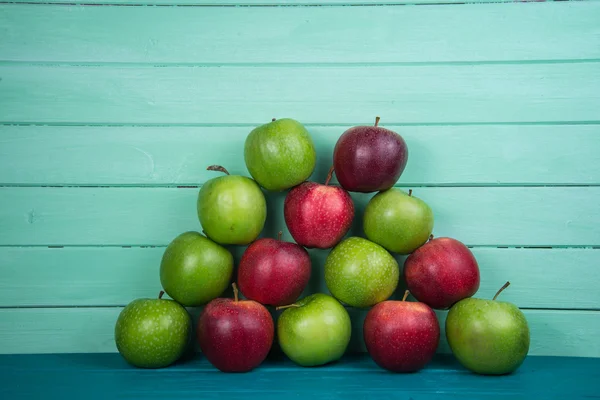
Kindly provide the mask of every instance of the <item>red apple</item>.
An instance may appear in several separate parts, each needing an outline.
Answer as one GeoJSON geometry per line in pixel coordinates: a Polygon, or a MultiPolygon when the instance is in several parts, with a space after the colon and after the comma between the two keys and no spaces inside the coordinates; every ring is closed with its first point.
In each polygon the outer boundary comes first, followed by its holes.
{"type": "Polygon", "coordinates": [[[377,126],[380,118],[376,117],[375,126],[356,126],[345,131],[338,140],[334,149],[334,166],[338,182],[347,190],[357,192],[368,192],[381,191],[391,188],[398,180],[405,168],[408,158],[408,148],[403,138],[395,132],[377,126]]]}
{"type": "Polygon", "coordinates": [[[478,290],[480,283],[480,275],[477,261],[469,249],[460,241],[450,238],[431,238],[428,242],[413,252],[406,260],[404,264],[404,276],[408,288],[415,298],[435,309],[446,309],[462,299],[473,296],[478,290]]]}
{"type": "Polygon", "coordinates": [[[368,312],[363,325],[363,333],[365,344],[370,355],[377,364],[383,368],[396,372],[412,372],[423,368],[432,358],[436,351],[440,336],[440,328],[434,311],[424,303],[418,302],[405,302],[408,292],[406,291],[403,301],[385,301],[377,304],[368,312]]]}
{"type": "Polygon", "coordinates": [[[252,243],[245,251],[240,262],[238,272],[238,285],[245,297],[266,305],[281,306],[295,302],[301,294],[309,281],[311,270],[311,262],[308,252],[302,247],[297,244],[269,238],[263,238],[252,243]]]}
{"type": "Polygon", "coordinates": [[[201,350],[211,364],[223,372],[247,372],[258,366],[264,361],[272,346],[274,335],[274,324],[271,315],[263,305],[251,300],[238,300],[237,288],[234,283],[234,299],[220,298],[215,299],[206,305],[202,312],[198,322],[197,337],[201,350]]]}
{"type": "Polygon", "coordinates": [[[326,249],[335,246],[349,230],[354,216],[354,205],[348,192],[339,186],[328,186],[333,172],[333,166],[325,183],[306,182],[292,189],[286,197],[284,204],[284,215],[286,224],[292,236],[297,243],[308,248],[326,249]]]}

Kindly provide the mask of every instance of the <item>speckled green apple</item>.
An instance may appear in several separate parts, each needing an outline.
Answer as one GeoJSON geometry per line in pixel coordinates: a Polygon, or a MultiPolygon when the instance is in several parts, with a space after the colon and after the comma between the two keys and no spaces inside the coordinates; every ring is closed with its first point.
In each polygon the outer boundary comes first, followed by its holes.
{"type": "Polygon", "coordinates": [[[279,343],[284,353],[294,362],[305,367],[322,365],[339,359],[344,353],[349,343],[351,335],[351,321],[347,311],[337,300],[328,295],[317,293],[308,296],[291,305],[280,315],[277,325],[277,332],[279,343]]]}
{"type": "Polygon", "coordinates": [[[163,254],[160,267],[160,280],[163,288],[170,297],[185,306],[199,306],[207,303],[222,294],[229,284],[233,271],[233,257],[230,251],[214,242],[197,232],[183,232],[170,243],[163,254]]]}
{"type": "Polygon", "coordinates": [[[368,202],[363,218],[364,232],[368,239],[382,246],[389,251],[401,254],[409,254],[426,243],[433,230],[434,216],[430,207],[422,200],[412,195],[412,191],[406,192],[396,188],[391,188],[376,195],[368,202]]]}
{"type": "Polygon", "coordinates": [[[493,300],[474,298],[467,298],[460,301],[451,308],[446,319],[445,327],[447,340],[453,353],[462,365],[475,373],[493,375],[499,375],[513,372],[522,364],[528,353],[530,342],[530,333],[526,318],[516,305],[508,302],[501,302],[495,300],[498,295],[508,284],[508,282],[496,295],[493,300]]]}
{"type": "Polygon", "coordinates": [[[399,266],[395,259],[381,246],[366,239],[358,237],[350,237],[337,245],[329,254],[325,263],[325,281],[328,288],[335,298],[351,306],[358,307],[368,307],[388,299],[393,293],[398,285],[399,275],[399,266]]]}
{"type": "Polygon", "coordinates": [[[298,121],[288,118],[274,120],[269,123],[260,126],[251,131],[245,142],[244,155],[247,168],[254,179],[264,188],[271,191],[281,191],[297,185],[306,180],[313,172],[316,162],[316,151],[311,136],[305,127],[298,121]]]}
{"type": "Polygon", "coordinates": [[[230,175],[225,168],[218,166],[211,166],[207,169],[224,172],[228,175],[211,179],[204,184],[199,192],[197,203],[197,210],[200,222],[205,233],[208,237],[219,244],[244,245],[249,244],[257,238],[263,229],[267,215],[266,202],[263,192],[255,181],[247,177],[236,175],[230,175]]]}
{"type": "Polygon", "coordinates": [[[147,298],[134,300],[123,309],[119,315],[116,323],[114,333],[117,349],[127,362],[135,366],[143,368],[160,368],[168,366],[178,360],[186,350],[191,337],[191,319],[184,307],[172,300],[161,299],[162,291],[158,299],[151,299],[147,298]]]}

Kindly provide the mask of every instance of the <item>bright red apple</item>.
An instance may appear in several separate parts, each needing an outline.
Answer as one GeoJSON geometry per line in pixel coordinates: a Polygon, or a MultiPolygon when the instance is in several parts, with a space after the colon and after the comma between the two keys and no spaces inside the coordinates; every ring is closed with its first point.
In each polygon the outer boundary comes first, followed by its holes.
{"type": "Polygon", "coordinates": [[[223,372],[247,372],[258,366],[264,361],[272,346],[274,335],[274,323],[271,315],[263,305],[251,300],[239,300],[237,288],[234,283],[234,299],[218,298],[211,301],[203,310],[199,319],[197,331],[197,338],[202,352],[211,364],[223,372]]]}
{"type": "Polygon", "coordinates": [[[391,188],[398,180],[405,168],[408,158],[408,148],[403,138],[395,132],[378,126],[379,118],[377,116],[375,126],[356,126],[345,131],[338,140],[334,149],[333,161],[337,179],[341,186],[349,191],[360,192],[368,192],[381,191],[391,188]]]}
{"type": "Polygon", "coordinates": [[[440,336],[440,327],[435,313],[430,307],[421,302],[406,302],[407,290],[402,301],[385,301],[377,304],[368,312],[363,325],[363,333],[365,344],[370,355],[377,364],[383,368],[396,372],[414,372],[424,367],[432,358],[436,351],[440,336]]]}
{"type": "Polygon", "coordinates": [[[478,290],[480,283],[480,275],[477,261],[469,249],[460,241],[450,238],[443,237],[430,240],[411,254],[404,263],[404,276],[408,288],[415,298],[435,309],[446,309],[462,299],[473,296],[478,290]]]}
{"type": "Polygon", "coordinates": [[[308,248],[326,249],[335,246],[349,230],[354,216],[354,205],[348,192],[339,186],[327,186],[333,173],[333,166],[324,184],[306,182],[292,189],[286,197],[284,204],[284,215],[286,224],[292,236],[297,243],[308,248]]]}
{"type": "Polygon", "coordinates": [[[311,262],[308,252],[302,247],[295,243],[281,241],[281,231],[278,239],[262,238],[252,243],[245,251],[240,262],[238,272],[238,285],[245,297],[266,305],[281,306],[293,303],[298,299],[308,283],[311,273],[311,262]]]}

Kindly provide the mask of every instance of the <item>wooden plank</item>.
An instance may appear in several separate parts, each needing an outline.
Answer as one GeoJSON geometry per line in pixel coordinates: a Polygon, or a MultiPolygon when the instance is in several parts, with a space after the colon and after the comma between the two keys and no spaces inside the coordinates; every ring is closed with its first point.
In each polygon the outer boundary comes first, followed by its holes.
{"type": "Polygon", "coordinates": [[[193,398],[214,399],[278,400],[285,397],[337,400],[347,400],[381,398],[430,400],[449,399],[475,400],[544,398],[579,399],[596,397],[598,372],[600,368],[600,359],[565,357],[528,357],[516,373],[501,377],[475,375],[468,372],[450,355],[437,355],[421,372],[413,374],[397,374],[385,373],[366,355],[347,355],[338,362],[318,368],[302,368],[285,359],[270,357],[260,367],[249,373],[239,374],[218,373],[205,358],[198,356],[161,370],[141,370],[130,366],[117,354],[46,354],[42,355],[4,355],[0,357],[0,368],[3,378],[3,392],[5,398],[64,398],[66,392],[70,398],[100,398],[189,399],[193,398]]]}
{"type": "MultiPolygon", "coordinates": [[[[180,232],[201,229],[196,213],[197,189],[159,188],[16,188],[0,188],[0,220],[3,228],[0,232],[0,245],[166,245],[180,232]]],[[[433,208],[436,220],[434,230],[435,236],[452,236],[470,245],[517,246],[600,246],[600,213],[596,200],[600,194],[600,187],[490,187],[480,188],[424,187],[415,189],[414,194],[427,202],[433,208]]],[[[268,197],[268,220],[263,233],[273,238],[285,226],[282,209],[285,193],[271,193],[268,197]]],[[[354,198],[357,211],[352,234],[362,235],[360,215],[372,194],[355,194],[354,198]]]]}
{"type": "MultiPolygon", "coordinates": [[[[203,127],[146,127],[0,126],[0,158],[5,168],[0,168],[0,185],[198,185],[215,176],[214,172],[206,171],[207,164],[223,164],[233,173],[248,174],[242,155],[245,138],[253,126],[203,127]]],[[[402,134],[409,147],[409,162],[399,182],[402,186],[425,185],[586,185],[600,184],[600,125],[548,125],[540,126],[518,125],[448,126],[385,126],[402,134]]],[[[309,126],[318,154],[317,178],[331,166],[333,149],[338,138],[350,126],[309,126]]]]}
{"type": "MultiPolygon", "coordinates": [[[[89,248],[0,248],[0,259],[4,261],[0,267],[0,307],[45,306],[114,306],[125,305],[136,297],[155,297],[160,289],[158,273],[164,247],[150,248],[93,247],[89,248]]],[[[600,309],[600,293],[597,289],[597,283],[600,279],[600,250],[590,249],[518,249],[474,248],[473,252],[479,262],[482,280],[477,297],[490,298],[507,279],[511,281],[511,287],[503,293],[503,300],[512,302],[524,308],[583,309],[600,309]]],[[[313,265],[312,277],[305,294],[328,291],[323,279],[323,267],[328,251],[311,250],[313,265]]],[[[405,287],[401,284],[395,297],[401,297],[405,287]]],[[[243,247],[235,250],[237,261],[240,257],[243,247]]],[[[405,257],[397,257],[402,266],[405,257]]]]}
{"type": "Polygon", "coordinates": [[[103,124],[197,124],[227,123],[260,124],[273,118],[292,117],[304,123],[351,124],[370,123],[375,115],[381,115],[384,123],[444,123],[593,121],[598,119],[598,106],[600,102],[600,62],[581,63],[456,65],[403,66],[257,67],[69,67],[0,65],[0,123],[103,124]]]}
{"type": "MultiPolygon", "coordinates": [[[[218,1],[212,0],[178,0],[174,1],[164,0],[11,0],[4,2],[9,3],[41,4],[92,5],[135,5],[192,6],[277,6],[285,5],[286,6],[341,6],[380,5],[403,5],[440,4],[444,5],[449,4],[461,4],[511,3],[517,2],[521,3],[538,2],[541,0],[427,0],[297,0],[222,0],[218,1]]],[[[543,0],[549,2],[562,0],[543,0]]],[[[568,1],[581,1],[579,0],[565,0],[568,1]]]]}
{"type": "MultiPolygon", "coordinates": [[[[23,308],[19,309],[0,309],[0,353],[16,354],[45,353],[95,353],[116,351],[114,340],[114,325],[121,308],[23,308]]],[[[600,357],[600,343],[597,339],[597,333],[600,328],[600,312],[595,311],[535,310],[524,310],[531,332],[530,355],[543,355],[593,357],[600,357]]],[[[350,351],[364,351],[361,329],[365,311],[352,310],[353,332],[350,351]]],[[[439,351],[444,353],[449,351],[443,334],[439,351]]],[[[445,312],[439,312],[442,327],[445,312]]],[[[194,321],[198,312],[194,311],[194,321]]]]}
{"type": "Polygon", "coordinates": [[[100,7],[20,5],[0,5],[0,26],[4,26],[5,33],[0,41],[0,55],[3,60],[61,63],[101,62],[158,63],[327,63],[436,62],[586,59],[600,58],[600,36],[595,34],[600,14],[600,4],[596,2],[555,2],[557,3],[515,4],[466,5],[461,7],[274,7],[241,8],[237,7],[100,7]]]}

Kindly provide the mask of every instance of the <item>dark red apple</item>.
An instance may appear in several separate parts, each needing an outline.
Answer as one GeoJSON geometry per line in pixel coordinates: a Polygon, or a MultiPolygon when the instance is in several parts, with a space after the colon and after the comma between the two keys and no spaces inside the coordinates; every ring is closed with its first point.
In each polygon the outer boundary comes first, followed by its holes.
{"type": "Polygon", "coordinates": [[[436,351],[440,336],[440,328],[434,311],[428,306],[421,302],[407,302],[408,290],[405,294],[403,301],[385,301],[377,304],[368,312],[363,325],[363,333],[365,344],[370,355],[377,364],[383,368],[396,372],[414,372],[424,367],[432,358],[436,351]]]}
{"type": "Polygon", "coordinates": [[[203,310],[199,319],[197,330],[197,338],[202,352],[211,364],[223,372],[247,372],[258,366],[264,361],[272,346],[274,335],[274,323],[271,315],[263,305],[251,300],[239,300],[237,288],[234,283],[234,299],[218,298],[211,301],[203,310]]]}
{"type": "Polygon", "coordinates": [[[238,272],[238,285],[245,297],[266,305],[281,306],[295,302],[301,294],[308,283],[311,273],[311,262],[308,252],[302,247],[295,243],[281,241],[279,236],[279,240],[268,238],[259,239],[251,244],[245,251],[240,262],[238,272]]]}
{"type": "Polygon", "coordinates": [[[339,186],[328,186],[333,172],[333,166],[324,184],[306,182],[292,189],[286,197],[284,204],[284,215],[286,224],[292,236],[297,243],[308,248],[326,249],[335,246],[349,230],[354,216],[354,205],[348,192],[339,186]]]}
{"type": "Polygon", "coordinates": [[[338,140],[334,149],[333,162],[338,181],[347,191],[362,192],[371,192],[389,189],[396,183],[404,170],[408,159],[408,148],[403,138],[395,132],[378,126],[379,118],[377,116],[375,126],[356,126],[345,131],[338,140]]]}
{"type": "Polygon", "coordinates": [[[415,298],[435,309],[446,309],[462,299],[473,296],[478,290],[480,283],[480,275],[477,261],[469,249],[460,241],[450,238],[432,238],[425,244],[413,252],[406,260],[404,264],[404,276],[408,288],[415,298]]]}

